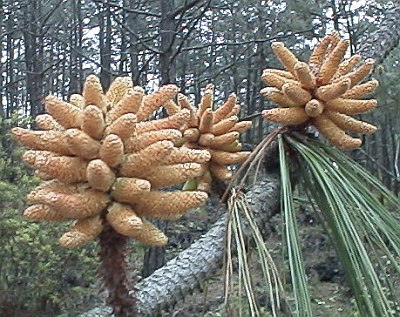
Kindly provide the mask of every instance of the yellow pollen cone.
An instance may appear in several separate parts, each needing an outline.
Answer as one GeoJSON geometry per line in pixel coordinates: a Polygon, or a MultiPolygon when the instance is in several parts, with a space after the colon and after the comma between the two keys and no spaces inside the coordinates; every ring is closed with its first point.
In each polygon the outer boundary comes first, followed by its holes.
{"type": "Polygon", "coordinates": [[[295,107],[291,108],[276,108],[262,111],[262,115],[265,119],[279,124],[285,125],[297,125],[305,123],[309,118],[304,109],[299,107],[295,107]]]}
{"type": "Polygon", "coordinates": [[[198,144],[204,147],[209,147],[213,138],[215,137],[214,134],[210,133],[203,133],[205,134],[201,134],[198,141],[198,144]]]}
{"type": "Polygon", "coordinates": [[[74,248],[85,244],[93,240],[100,234],[103,229],[102,221],[101,221],[100,217],[97,216],[78,220],[59,240],[60,245],[67,248],[74,248]]]}
{"type": "Polygon", "coordinates": [[[218,149],[229,144],[230,144],[239,138],[239,132],[228,132],[228,133],[218,136],[214,137],[211,141],[210,143],[210,147],[214,149],[218,149]]]}
{"type": "Polygon", "coordinates": [[[42,130],[59,130],[61,131],[66,129],[56,121],[51,115],[47,114],[40,114],[42,115],[38,115],[35,119],[35,123],[38,128],[42,130]]]}
{"type": "Polygon", "coordinates": [[[312,97],[310,93],[306,90],[302,88],[297,84],[284,84],[282,87],[282,91],[294,104],[299,105],[304,105],[309,101],[313,98],[312,97]]]}
{"type": "Polygon", "coordinates": [[[92,188],[104,192],[108,191],[111,187],[115,180],[115,174],[105,162],[99,159],[89,161],[88,167],[87,165],[86,175],[88,182],[92,188]]]}
{"type": "Polygon", "coordinates": [[[66,137],[68,146],[71,152],[77,156],[87,159],[92,159],[98,157],[100,146],[100,142],[99,142],[92,138],[84,132],[78,129],[68,129],[66,132],[66,137]]]}
{"type": "Polygon", "coordinates": [[[351,83],[350,88],[355,86],[356,85],[369,75],[375,63],[376,62],[372,59],[367,59],[362,66],[345,76],[351,80],[351,83]]]}
{"type": "Polygon", "coordinates": [[[297,103],[296,103],[292,100],[288,98],[285,94],[281,92],[277,89],[273,87],[268,87],[264,88],[260,91],[261,95],[282,107],[291,107],[302,106],[305,104],[297,103]]]}
{"type": "Polygon", "coordinates": [[[179,191],[175,192],[157,191],[150,191],[136,197],[135,205],[135,209],[138,215],[164,220],[175,219],[187,210],[193,208],[198,207],[204,204],[208,198],[207,193],[196,191],[179,191]]]}
{"type": "Polygon", "coordinates": [[[129,237],[131,237],[137,240],[143,244],[149,246],[154,246],[158,247],[166,245],[168,241],[168,239],[163,232],[162,232],[156,227],[148,221],[147,220],[143,220],[142,229],[138,230],[129,234],[129,237]]]}
{"type": "Polygon", "coordinates": [[[294,67],[298,60],[294,54],[288,49],[285,47],[283,43],[279,42],[276,42],[271,45],[271,47],[274,53],[278,58],[285,68],[287,68],[294,76],[294,67]]]}
{"type": "Polygon", "coordinates": [[[346,115],[331,111],[327,111],[326,114],[328,118],[334,122],[337,126],[345,131],[347,131],[366,134],[370,134],[376,132],[377,128],[376,126],[367,123],[362,121],[360,121],[346,115]]]}
{"type": "Polygon", "coordinates": [[[126,149],[126,153],[130,153],[139,151],[145,148],[154,143],[165,140],[173,142],[175,144],[182,138],[182,134],[179,130],[173,129],[162,129],[164,130],[153,131],[142,133],[138,135],[133,135],[129,140],[125,141],[126,149]]]}
{"type": "Polygon", "coordinates": [[[190,111],[186,109],[182,109],[181,111],[174,115],[162,119],[154,120],[147,122],[139,122],[136,126],[136,133],[138,134],[142,133],[156,130],[169,129],[176,129],[180,130],[185,123],[187,123],[190,117],[190,111]]]}
{"type": "Polygon", "coordinates": [[[52,152],[48,151],[43,151],[27,150],[29,151],[25,151],[21,158],[24,162],[25,163],[30,166],[34,166],[36,162],[37,159],[42,159],[40,160],[46,159],[50,157],[55,157],[60,156],[52,152]]]}
{"type": "Polygon", "coordinates": [[[326,36],[318,43],[317,44],[312,52],[309,60],[309,64],[313,72],[316,73],[318,72],[321,66],[325,56],[328,47],[330,43],[331,39],[329,36],[326,36]]]}
{"type": "Polygon", "coordinates": [[[347,134],[330,120],[326,115],[322,115],[313,119],[313,124],[330,143],[338,147],[345,149],[354,149],[360,147],[362,143],[360,139],[353,138],[347,134]]]}
{"type": "Polygon", "coordinates": [[[207,193],[211,191],[212,177],[210,171],[206,171],[204,174],[197,178],[197,190],[200,191],[207,192],[207,193]]]}
{"type": "Polygon", "coordinates": [[[194,142],[198,141],[198,139],[200,135],[200,131],[196,128],[189,128],[184,131],[183,138],[189,142],[194,142]]]}
{"type": "Polygon", "coordinates": [[[347,99],[359,99],[369,94],[375,90],[379,85],[379,82],[376,80],[372,80],[365,83],[357,85],[350,89],[340,97],[347,99]]]}
{"type": "Polygon", "coordinates": [[[344,114],[349,115],[353,115],[362,113],[374,109],[377,105],[377,101],[374,99],[369,100],[365,100],[345,99],[339,98],[337,99],[331,100],[326,103],[327,109],[344,114]]]}
{"type": "Polygon", "coordinates": [[[324,110],[324,104],[318,100],[314,99],[312,99],[306,104],[305,109],[306,114],[310,117],[316,117],[322,114],[324,110]]]}
{"type": "Polygon", "coordinates": [[[177,113],[181,110],[181,106],[180,108],[172,99],[170,100],[169,100],[165,103],[164,103],[163,107],[164,107],[169,116],[177,113]]]}
{"type": "Polygon", "coordinates": [[[232,172],[224,165],[222,165],[213,163],[211,164],[210,165],[210,171],[212,175],[213,176],[220,180],[225,181],[229,181],[232,177],[232,172]]]}
{"type": "Polygon", "coordinates": [[[145,191],[150,191],[151,186],[150,182],[144,179],[134,178],[118,177],[112,186],[112,190],[111,194],[113,198],[119,202],[131,203],[135,197],[145,191]]]}
{"type": "Polygon", "coordinates": [[[80,109],[83,109],[85,106],[85,102],[83,96],[79,94],[72,94],[69,99],[69,102],[73,105],[80,109]]]}
{"type": "Polygon", "coordinates": [[[334,79],[339,78],[349,73],[361,60],[361,55],[354,55],[349,58],[349,59],[344,61],[339,64],[338,69],[335,74],[334,79]]]}
{"type": "Polygon", "coordinates": [[[61,125],[65,128],[80,128],[82,121],[82,113],[80,109],[66,102],[62,101],[58,99],[54,96],[50,95],[45,98],[45,107],[47,112],[61,125]]]}
{"type": "Polygon", "coordinates": [[[175,97],[179,90],[176,85],[166,85],[162,87],[161,86],[160,90],[149,95],[143,97],[143,101],[141,106],[137,112],[137,118],[138,122],[142,121],[147,118],[151,116],[153,112],[159,108],[166,102],[171,99],[175,97]]]}
{"type": "Polygon", "coordinates": [[[309,65],[303,62],[299,62],[295,64],[294,69],[296,76],[298,79],[302,87],[306,89],[314,89],[316,86],[316,79],[309,66],[309,65]]]}
{"type": "Polygon", "coordinates": [[[212,162],[217,164],[224,165],[242,164],[248,157],[251,153],[252,152],[244,151],[235,153],[231,153],[222,151],[212,150],[211,153],[212,158],[212,162]]]}
{"type": "Polygon", "coordinates": [[[85,102],[85,106],[94,105],[100,109],[103,113],[107,113],[108,103],[107,99],[104,94],[102,86],[98,77],[94,75],[89,75],[86,79],[84,85],[82,94],[84,98],[85,102]]]}
{"type": "Polygon", "coordinates": [[[111,123],[121,116],[128,113],[136,113],[139,109],[142,103],[144,92],[143,88],[139,87],[140,86],[136,86],[132,89],[128,89],[123,97],[118,104],[113,107],[106,115],[106,121],[109,125],[111,123]]]}
{"type": "Polygon", "coordinates": [[[83,132],[87,133],[91,137],[97,140],[99,140],[102,138],[105,127],[105,123],[103,114],[101,110],[95,106],[89,104],[83,111],[82,117],[83,117],[81,128],[83,132]]]}
{"type": "Polygon", "coordinates": [[[41,204],[36,204],[38,205],[33,205],[28,207],[24,212],[24,216],[34,221],[51,221],[58,222],[68,220],[68,218],[65,218],[62,213],[51,208],[50,206],[41,204]]]}
{"type": "Polygon", "coordinates": [[[288,77],[281,76],[277,74],[263,71],[264,72],[261,78],[267,84],[276,88],[281,89],[283,85],[287,83],[291,84],[295,84],[297,83],[295,80],[287,78],[288,77]]]}
{"type": "Polygon", "coordinates": [[[221,121],[221,120],[231,116],[230,113],[234,108],[236,104],[237,100],[237,98],[236,94],[232,93],[228,98],[228,99],[222,106],[218,108],[214,111],[213,122],[215,124],[221,121]]]}
{"type": "Polygon", "coordinates": [[[100,147],[99,152],[99,157],[111,167],[116,167],[122,162],[124,153],[124,146],[122,141],[117,135],[111,134],[104,138],[103,142],[100,147]]]}
{"type": "Polygon", "coordinates": [[[218,136],[227,133],[230,129],[234,127],[238,120],[238,118],[237,116],[233,116],[222,120],[213,126],[211,132],[216,136],[218,136]]]}
{"type": "Polygon", "coordinates": [[[11,130],[13,138],[25,146],[30,148],[34,150],[44,150],[54,152],[63,155],[71,155],[72,153],[68,147],[64,131],[57,131],[53,130],[45,131],[33,131],[25,129],[18,127],[16,127],[11,130]]]}
{"type": "Polygon", "coordinates": [[[200,133],[210,133],[213,125],[213,111],[209,108],[207,108],[203,113],[200,120],[199,129],[200,133]]]}
{"type": "Polygon", "coordinates": [[[228,131],[231,132],[238,132],[240,133],[245,131],[251,128],[252,124],[252,121],[241,121],[241,122],[234,123],[236,124],[228,131]]]}
{"type": "Polygon", "coordinates": [[[201,175],[204,173],[205,167],[200,164],[196,163],[185,163],[183,164],[164,165],[156,168],[148,175],[144,176],[151,184],[153,189],[157,189],[163,187],[170,186],[182,183],[188,180],[201,175]]]}
{"type": "Polygon", "coordinates": [[[137,119],[135,115],[131,113],[128,113],[123,115],[114,121],[106,130],[106,134],[113,134],[117,135],[123,140],[124,140],[131,136],[135,130],[136,126],[137,119]]]}
{"type": "Polygon", "coordinates": [[[144,149],[137,153],[125,155],[123,160],[121,164],[120,173],[122,176],[133,177],[140,177],[145,174],[151,172],[151,169],[161,165],[166,156],[170,154],[174,146],[172,142],[168,141],[161,141],[153,144],[144,149]]]}
{"type": "Polygon", "coordinates": [[[118,77],[113,81],[112,81],[108,90],[106,93],[107,98],[113,105],[120,101],[123,97],[127,91],[129,89],[133,87],[133,83],[131,78],[127,76],[125,77],[118,77]]]}
{"type": "Polygon", "coordinates": [[[345,93],[349,88],[351,83],[351,80],[347,78],[343,78],[343,79],[325,86],[320,87],[316,90],[316,94],[317,98],[323,100],[321,101],[326,101],[338,98],[339,97],[345,93]]]}
{"type": "Polygon", "coordinates": [[[197,113],[198,118],[202,118],[203,115],[207,108],[212,110],[212,106],[214,98],[214,85],[212,84],[208,84],[205,89],[205,91],[201,99],[197,113]]]}
{"type": "Polygon", "coordinates": [[[143,225],[142,221],[131,208],[127,205],[116,203],[114,203],[108,208],[108,212],[106,216],[107,220],[114,229],[119,233],[126,236],[129,236],[135,232],[142,229],[143,225]]]}
{"type": "Polygon", "coordinates": [[[172,164],[187,163],[205,163],[209,161],[211,157],[210,153],[206,150],[201,150],[191,149],[184,147],[180,147],[182,148],[173,148],[169,155],[164,159],[163,164],[168,165],[172,164]]]}

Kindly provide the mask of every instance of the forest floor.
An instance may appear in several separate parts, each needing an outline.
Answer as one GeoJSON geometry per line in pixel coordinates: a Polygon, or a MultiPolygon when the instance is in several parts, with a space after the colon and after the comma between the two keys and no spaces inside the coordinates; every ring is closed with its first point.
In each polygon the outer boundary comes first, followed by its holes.
{"type": "MultiPolygon", "coordinates": [[[[345,316],[350,317],[357,316],[355,304],[341,268],[336,256],[335,251],[322,227],[313,215],[313,211],[300,205],[299,219],[302,248],[315,317],[334,317],[345,316]]],[[[226,317],[234,317],[239,316],[239,309],[237,293],[232,295],[233,300],[229,312],[224,308],[224,273],[222,269],[204,283],[200,291],[196,291],[187,297],[184,302],[177,305],[173,310],[163,313],[162,317],[226,317]]],[[[200,233],[190,229],[200,228],[204,229],[213,217],[200,213],[191,213],[178,223],[171,225],[169,235],[180,247],[174,251],[170,251],[167,256],[171,257],[182,249],[186,248],[204,231],[199,229],[200,233]],[[173,232],[179,232],[179,235],[174,235],[173,232]],[[182,228],[186,228],[186,232],[182,232],[182,228]]],[[[285,267],[285,262],[282,256],[282,236],[281,232],[282,222],[281,215],[277,214],[268,224],[265,229],[267,233],[266,244],[278,269],[285,267]]],[[[248,258],[252,281],[263,281],[262,271],[256,253],[250,249],[248,258]]],[[[266,317],[272,316],[268,313],[268,299],[262,292],[262,283],[255,282],[255,288],[258,302],[263,312],[261,316],[266,317]]],[[[281,272],[281,280],[290,285],[290,275],[281,272]]],[[[251,316],[244,308],[243,317],[251,316]]],[[[289,316],[283,312],[280,312],[279,316],[289,316]]],[[[292,300],[291,295],[288,291],[288,301],[292,300]]]]}

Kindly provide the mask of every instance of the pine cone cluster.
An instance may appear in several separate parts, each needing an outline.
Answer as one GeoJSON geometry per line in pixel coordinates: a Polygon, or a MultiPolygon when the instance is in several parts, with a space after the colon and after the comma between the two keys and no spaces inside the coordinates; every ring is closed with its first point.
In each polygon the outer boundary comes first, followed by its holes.
{"type": "Polygon", "coordinates": [[[197,108],[193,106],[187,98],[181,94],[178,95],[178,102],[179,108],[190,110],[190,118],[187,125],[184,128],[183,137],[184,143],[182,148],[189,150],[191,149],[206,150],[211,156],[210,161],[204,164],[205,170],[201,176],[197,177],[186,184],[186,188],[205,191],[209,191],[211,185],[212,177],[224,181],[229,181],[232,176],[232,172],[228,169],[228,165],[238,164],[243,163],[251,153],[246,151],[241,151],[242,146],[239,140],[240,133],[245,131],[251,127],[251,121],[243,121],[239,122],[238,115],[240,111],[240,106],[237,102],[237,98],[235,94],[231,94],[226,102],[221,106],[213,110],[214,102],[214,86],[210,84],[206,86],[205,91],[197,108]]]}
{"type": "Polygon", "coordinates": [[[333,145],[346,149],[353,149],[359,147],[362,143],[360,139],[350,136],[346,132],[369,134],[375,132],[377,128],[370,124],[355,119],[350,116],[359,114],[375,108],[377,104],[375,99],[365,100],[360,100],[373,91],[378,85],[377,81],[373,80],[361,83],[369,74],[374,64],[374,59],[367,59],[359,67],[355,68],[361,59],[361,55],[354,55],[342,62],[350,42],[339,38],[338,32],[324,37],[315,47],[310,57],[308,64],[298,60],[292,52],[285,47],[283,43],[277,42],[272,44],[273,51],[283,65],[288,70],[265,69],[262,76],[263,81],[272,87],[264,88],[260,93],[281,107],[268,110],[264,110],[262,114],[265,119],[285,126],[292,125],[312,125],[333,145]]]}
{"type": "Polygon", "coordinates": [[[70,248],[79,246],[92,240],[100,234],[107,222],[116,231],[125,236],[131,237],[147,245],[161,246],[167,242],[167,237],[145,218],[165,219],[169,220],[179,218],[186,210],[204,204],[208,197],[206,193],[201,191],[161,191],[159,188],[181,183],[204,174],[204,164],[210,160],[210,154],[206,151],[175,147],[182,138],[181,128],[188,123],[191,117],[190,111],[186,109],[178,109],[169,117],[156,120],[147,120],[154,112],[164,105],[170,104],[178,92],[176,85],[168,85],[161,87],[159,91],[146,95],[141,87],[133,87],[132,81],[127,77],[121,77],[114,80],[105,94],[97,76],[90,75],[85,82],[82,95],[76,94],[71,96],[69,102],[65,102],[53,96],[48,96],[45,100],[46,113],[36,117],[35,122],[39,130],[30,130],[17,127],[11,131],[15,139],[30,149],[23,154],[23,160],[35,169],[35,174],[45,181],[28,195],[28,201],[32,204],[25,210],[24,215],[33,220],[58,221],[76,220],[74,224],[59,240],[62,246],[70,248]]]}

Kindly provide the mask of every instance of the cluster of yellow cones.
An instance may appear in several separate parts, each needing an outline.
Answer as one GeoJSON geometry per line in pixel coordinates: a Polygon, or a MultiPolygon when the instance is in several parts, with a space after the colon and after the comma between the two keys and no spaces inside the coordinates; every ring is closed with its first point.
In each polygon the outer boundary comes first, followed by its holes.
{"type": "Polygon", "coordinates": [[[378,81],[374,80],[361,83],[369,74],[374,64],[374,59],[367,59],[359,67],[355,68],[361,59],[361,55],[355,55],[342,62],[350,42],[339,38],[338,32],[325,37],[317,44],[312,53],[308,64],[298,60],[291,51],[286,48],[283,43],[277,42],[272,44],[273,51],[283,65],[288,70],[265,69],[262,76],[263,81],[272,87],[263,88],[261,94],[281,107],[263,111],[262,116],[270,121],[287,126],[296,125],[312,125],[333,145],[346,149],[353,149],[359,147],[362,143],[360,139],[350,136],[346,132],[369,134],[375,132],[377,128],[370,124],[355,119],[350,116],[365,112],[375,108],[377,103],[375,99],[367,100],[361,100],[378,86],[378,81]]]}
{"type": "Polygon", "coordinates": [[[105,93],[97,76],[90,75],[85,82],[82,95],[76,94],[71,96],[68,103],[49,95],[45,100],[46,113],[36,117],[35,122],[38,130],[30,130],[17,127],[11,131],[15,139],[30,149],[23,154],[23,161],[35,169],[35,174],[45,181],[28,195],[29,206],[23,214],[32,220],[61,221],[75,220],[74,225],[58,240],[62,246],[70,248],[82,245],[96,238],[102,231],[107,223],[118,233],[135,239],[147,245],[160,246],[166,244],[168,238],[145,218],[168,220],[178,219],[186,210],[203,205],[209,197],[203,185],[190,191],[167,191],[162,188],[210,175],[209,169],[219,178],[228,179],[228,175],[220,176],[219,171],[214,172],[216,164],[226,169],[225,164],[241,163],[248,155],[233,153],[240,150],[237,140],[239,131],[245,130],[232,113],[236,99],[218,113],[219,127],[216,119],[207,127],[203,120],[196,120],[204,112],[209,112],[210,103],[196,112],[184,95],[179,95],[177,105],[174,101],[179,89],[174,85],[162,86],[158,92],[146,95],[141,87],[133,87],[132,81],[127,77],[117,78],[105,93]],[[217,141],[220,135],[235,133],[228,143],[221,140],[203,147],[194,144],[203,144],[200,140],[190,136],[196,129],[201,134],[213,132],[217,141]],[[161,106],[169,113],[168,117],[156,120],[148,120],[161,106]],[[225,146],[232,147],[221,153],[225,146]],[[226,118],[230,125],[223,123],[226,118]]]}
{"type": "Polygon", "coordinates": [[[237,98],[235,94],[231,94],[226,102],[221,106],[213,110],[214,102],[214,86],[210,83],[206,88],[199,105],[195,108],[184,95],[178,94],[178,102],[181,107],[190,110],[190,119],[183,132],[184,142],[183,147],[190,149],[196,149],[205,150],[211,155],[211,159],[206,165],[204,173],[200,176],[187,182],[184,187],[187,189],[196,189],[206,191],[210,190],[212,177],[224,181],[228,181],[232,178],[232,173],[227,166],[234,164],[242,164],[251,153],[247,151],[242,151],[242,146],[239,140],[240,133],[245,131],[251,127],[252,121],[245,121],[239,122],[238,115],[240,111],[240,106],[237,102],[237,98]]]}

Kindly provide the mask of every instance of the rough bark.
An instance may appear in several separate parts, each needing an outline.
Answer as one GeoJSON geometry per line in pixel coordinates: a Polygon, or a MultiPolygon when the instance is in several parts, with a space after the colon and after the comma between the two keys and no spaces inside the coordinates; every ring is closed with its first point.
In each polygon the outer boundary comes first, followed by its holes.
{"type": "MultiPolygon", "coordinates": [[[[136,293],[137,305],[140,316],[156,316],[161,310],[172,306],[192,290],[196,288],[202,281],[212,275],[222,265],[225,251],[225,239],[226,211],[207,233],[180,254],[137,285],[138,289],[136,293]]],[[[247,199],[260,227],[264,227],[265,223],[278,211],[279,201],[279,183],[277,177],[271,176],[259,182],[246,194],[247,199]]],[[[104,317],[112,316],[110,307],[98,307],[80,316],[81,317],[104,317]]]]}
{"type": "Polygon", "coordinates": [[[384,19],[376,30],[372,32],[365,32],[364,37],[360,38],[358,47],[357,54],[361,54],[364,57],[374,58],[378,64],[379,63],[382,62],[385,58],[395,47],[399,45],[400,33],[400,4],[396,4],[393,8],[387,11],[384,19]]]}

